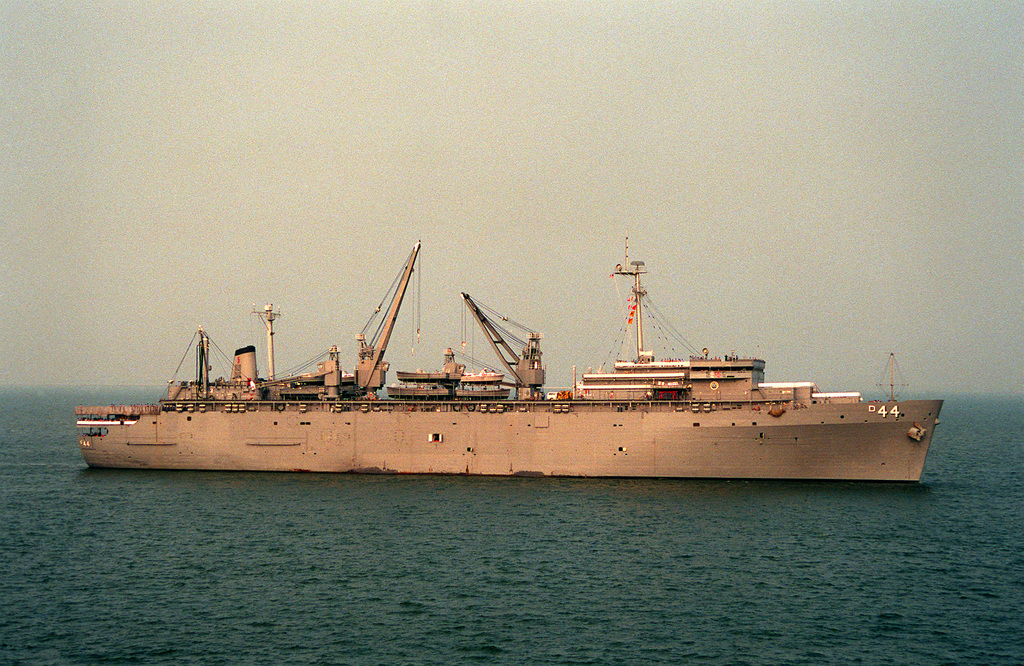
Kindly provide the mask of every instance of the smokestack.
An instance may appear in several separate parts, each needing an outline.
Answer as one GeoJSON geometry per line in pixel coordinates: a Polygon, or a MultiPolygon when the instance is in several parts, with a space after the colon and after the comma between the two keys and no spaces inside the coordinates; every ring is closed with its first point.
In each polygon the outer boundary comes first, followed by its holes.
{"type": "Polygon", "coordinates": [[[234,361],[232,369],[231,381],[248,381],[257,379],[256,348],[252,345],[235,350],[234,361]]]}

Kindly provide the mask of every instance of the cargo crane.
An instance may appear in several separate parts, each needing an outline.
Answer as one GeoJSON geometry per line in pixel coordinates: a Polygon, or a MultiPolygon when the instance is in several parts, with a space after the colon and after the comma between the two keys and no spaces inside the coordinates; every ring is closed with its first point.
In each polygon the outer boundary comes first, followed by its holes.
{"type": "Polygon", "coordinates": [[[542,353],[540,347],[540,334],[514,323],[492,311],[493,315],[499,319],[515,326],[528,334],[528,340],[524,341],[517,338],[507,330],[502,328],[483,311],[483,307],[475,302],[468,293],[460,293],[468,309],[477,321],[502,364],[514,380],[518,399],[529,400],[540,400],[543,395],[542,389],[545,379],[545,371],[542,364],[542,353]],[[517,353],[505,336],[523,346],[521,354],[517,353]]]}
{"type": "Polygon", "coordinates": [[[361,333],[355,335],[359,346],[355,382],[358,388],[365,393],[372,393],[384,385],[389,364],[382,361],[396,322],[398,313],[411,277],[421,244],[417,242],[414,246],[405,267],[393,287],[394,293],[387,316],[381,321],[375,333],[367,343],[366,333],[381,310],[380,305],[361,333]]]}

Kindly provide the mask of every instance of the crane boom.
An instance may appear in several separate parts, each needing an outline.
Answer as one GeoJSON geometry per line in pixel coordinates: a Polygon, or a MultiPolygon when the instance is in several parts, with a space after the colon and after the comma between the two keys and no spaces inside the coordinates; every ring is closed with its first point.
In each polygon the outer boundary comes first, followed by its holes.
{"type": "Polygon", "coordinates": [[[544,383],[545,373],[541,362],[540,335],[535,332],[530,332],[528,342],[520,354],[505,340],[496,326],[467,293],[463,292],[461,295],[469,310],[477,321],[499,359],[509,373],[514,378],[519,399],[535,399],[541,395],[540,390],[544,383]]]}
{"type": "Polygon", "coordinates": [[[356,337],[359,343],[359,357],[356,374],[356,382],[360,388],[373,392],[384,385],[386,372],[389,366],[383,360],[403,299],[411,277],[421,244],[417,242],[414,246],[403,272],[380,335],[376,342],[367,343],[364,335],[360,334],[356,337]]]}
{"type": "Polygon", "coordinates": [[[518,374],[514,364],[518,364],[519,358],[514,349],[504,339],[489,319],[467,293],[463,292],[461,295],[467,307],[486,335],[488,340],[499,359],[511,376],[515,378],[517,387],[523,384],[518,374]]]}

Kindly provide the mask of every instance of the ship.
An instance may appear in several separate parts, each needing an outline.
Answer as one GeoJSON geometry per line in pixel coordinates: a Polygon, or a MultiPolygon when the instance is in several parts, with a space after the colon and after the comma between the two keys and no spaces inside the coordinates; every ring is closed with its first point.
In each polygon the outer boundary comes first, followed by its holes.
{"type": "Polygon", "coordinates": [[[548,477],[612,477],[920,482],[943,400],[864,399],[859,392],[822,391],[811,381],[765,382],[765,360],[733,353],[713,355],[706,349],[683,358],[659,358],[645,345],[646,263],[625,258],[612,275],[629,281],[628,325],[637,343],[634,357],[574,378],[570,388],[547,392],[540,333],[523,326],[513,330],[507,318],[462,292],[463,303],[486,338],[500,365],[469,373],[449,347],[439,371],[396,372],[398,383],[385,387],[389,365],[384,357],[421,247],[416,243],[374,317],[357,336],[357,360],[352,373],[342,369],[337,346],[332,346],[313,372],[275,377],[273,342],[275,312],[270,304],[259,314],[267,327],[268,376],[259,377],[254,344],[236,350],[230,378],[210,380],[210,337],[200,328],[197,333],[195,378],[169,383],[166,394],[154,404],[77,406],[79,449],[88,467],[105,468],[548,477]]]}

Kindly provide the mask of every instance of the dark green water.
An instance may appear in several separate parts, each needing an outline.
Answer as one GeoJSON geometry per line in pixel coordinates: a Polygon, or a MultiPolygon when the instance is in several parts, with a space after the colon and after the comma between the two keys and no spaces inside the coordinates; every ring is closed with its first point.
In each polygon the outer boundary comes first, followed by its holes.
{"type": "Polygon", "coordinates": [[[509,663],[534,664],[759,663],[976,664],[1020,663],[1024,648],[1024,400],[949,399],[920,485],[313,475],[89,470],[77,452],[73,405],[150,400],[154,392],[0,390],[0,394],[0,663],[386,664],[509,663]]]}

